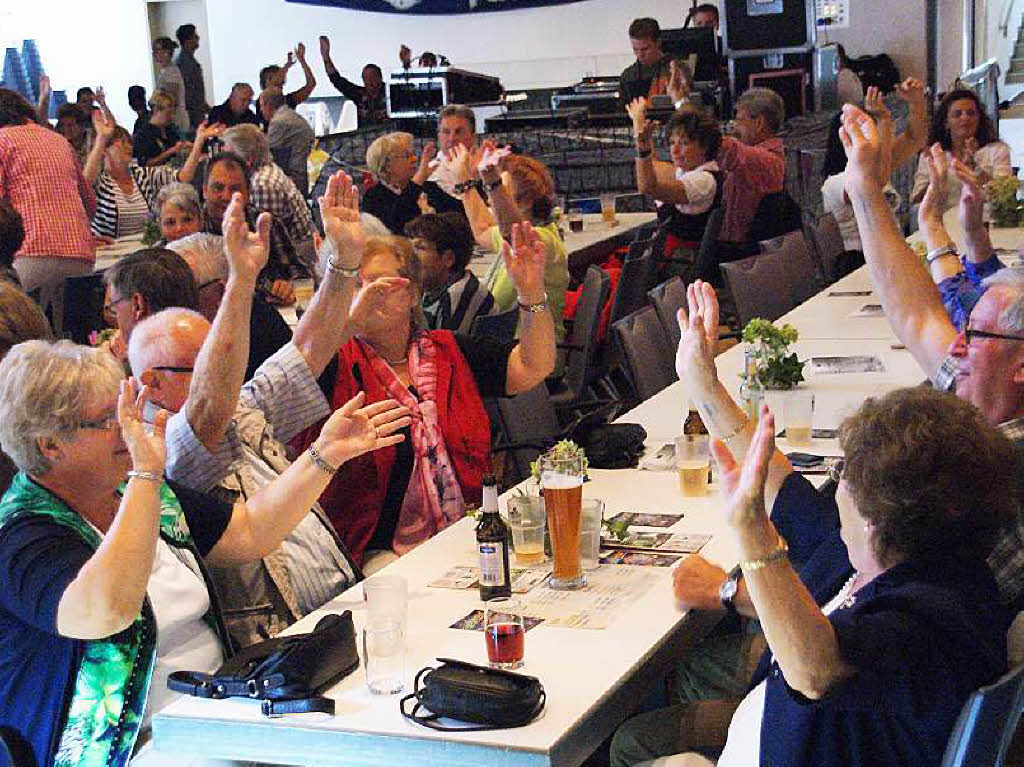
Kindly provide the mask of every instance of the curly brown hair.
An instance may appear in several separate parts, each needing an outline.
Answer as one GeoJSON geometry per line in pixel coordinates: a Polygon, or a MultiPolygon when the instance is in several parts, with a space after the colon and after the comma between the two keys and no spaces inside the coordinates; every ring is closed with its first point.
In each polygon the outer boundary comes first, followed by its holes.
{"type": "Polygon", "coordinates": [[[1013,444],[988,422],[975,407],[951,395],[925,387],[899,389],[879,398],[870,398],[840,426],[839,438],[846,460],[843,478],[861,516],[875,526],[874,546],[879,562],[887,567],[907,559],[987,555],[1000,528],[1014,518],[1018,501],[1017,478],[1017,453],[1013,444]]]}
{"type": "Polygon", "coordinates": [[[669,140],[678,133],[699,144],[704,148],[706,161],[714,158],[718,153],[721,143],[722,136],[718,122],[710,113],[696,106],[684,106],[673,114],[668,121],[665,128],[665,137],[669,140]]]}

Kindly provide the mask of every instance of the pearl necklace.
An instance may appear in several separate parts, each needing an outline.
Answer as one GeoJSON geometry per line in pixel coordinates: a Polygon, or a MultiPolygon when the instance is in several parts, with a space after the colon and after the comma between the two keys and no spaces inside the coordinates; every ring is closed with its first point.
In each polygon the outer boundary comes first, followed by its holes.
{"type": "Polygon", "coordinates": [[[856,595],[850,593],[855,583],[861,574],[855,571],[853,574],[843,586],[837,596],[842,598],[835,610],[852,608],[856,600],[856,595]]]}

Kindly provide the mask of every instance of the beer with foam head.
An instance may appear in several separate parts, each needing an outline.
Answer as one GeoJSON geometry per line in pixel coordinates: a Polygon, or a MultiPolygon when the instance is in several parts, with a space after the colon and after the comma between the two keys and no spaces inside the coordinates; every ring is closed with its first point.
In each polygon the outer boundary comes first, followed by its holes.
{"type": "Polygon", "coordinates": [[[566,461],[552,461],[542,458],[541,486],[544,495],[548,530],[551,542],[552,556],[552,574],[549,580],[550,587],[556,589],[576,589],[587,585],[580,563],[580,527],[583,478],[581,462],[577,459],[566,461]]]}

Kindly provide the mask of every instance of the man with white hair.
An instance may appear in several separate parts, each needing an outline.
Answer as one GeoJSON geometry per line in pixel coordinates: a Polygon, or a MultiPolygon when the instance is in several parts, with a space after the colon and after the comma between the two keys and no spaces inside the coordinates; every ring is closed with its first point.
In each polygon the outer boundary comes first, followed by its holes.
{"type": "MultiPolygon", "coordinates": [[[[178,253],[186,262],[194,275],[198,289],[198,310],[208,321],[213,322],[222,301],[230,274],[228,260],[225,254],[222,236],[200,232],[179,239],[169,244],[168,249],[178,253]]],[[[249,333],[249,355],[244,380],[250,380],[260,365],[292,339],[291,330],[277,309],[268,302],[264,290],[257,287],[257,293],[252,305],[249,333]]]]}
{"type": "MultiPolygon", "coordinates": [[[[332,260],[323,283],[296,328],[293,340],[264,363],[249,382],[242,386],[249,343],[245,328],[249,320],[256,277],[267,258],[270,216],[261,214],[256,235],[248,232],[241,195],[236,195],[224,216],[225,242],[230,271],[221,303],[212,327],[201,315],[174,310],[150,318],[136,326],[128,352],[133,371],[149,385],[154,403],[174,413],[167,427],[167,476],[201,490],[218,487],[246,498],[289,467],[285,445],[296,433],[326,417],[331,410],[315,379],[340,348],[349,305],[354,294],[361,245],[355,249],[338,238],[345,218],[356,207],[357,191],[343,174],[330,180],[322,209],[339,256],[332,260]]],[[[331,599],[358,580],[361,575],[317,504],[280,547],[257,566],[215,571],[230,631],[244,645],[274,634],[331,599]]],[[[331,474],[333,468],[325,463],[320,467],[331,474]]]]}
{"type": "Polygon", "coordinates": [[[311,213],[303,195],[293,182],[271,158],[267,136],[254,125],[238,125],[224,132],[221,137],[226,149],[242,158],[249,172],[250,203],[259,210],[271,213],[283,226],[293,246],[298,260],[310,276],[313,272],[314,258],[314,227],[311,213]]]}

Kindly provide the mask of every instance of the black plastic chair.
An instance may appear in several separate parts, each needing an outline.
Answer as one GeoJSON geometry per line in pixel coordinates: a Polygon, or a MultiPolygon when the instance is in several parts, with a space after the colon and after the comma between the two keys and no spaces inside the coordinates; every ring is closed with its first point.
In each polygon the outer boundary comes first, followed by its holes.
{"type": "Polygon", "coordinates": [[[996,682],[973,692],[964,705],[951,734],[940,767],[1001,767],[1014,736],[1024,705],[1024,663],[1009,672],[996,682]]]}
{"type": "Polygon", "coordinates": [[[752,243],[757,243],[777,237],[802,228],[802,212],[800,207],[788,192],[782,191],[764,195],[758,205],[748,231],[748,240],[752,243]]]}
{"type": "Polygon", "coordinates": [[[630,244],[629,253],[621,269],[609,316],[609,324],[614,323],[644,306],[646,302],[646,295],[655,272],[654,255],[651,250],[649,241],[630,244]],[[635,244],[641,246],[634,249],[635,244]]]}
{"type": "Polygon", "coordinates": [[[681,278],[676,277],[657,286],[647,293],[672,347],[677,348],[680,342],[681,334],[676,316],[678,309],[687,307],[686,285],[681,278]]]}
{"type": "Polygon", "coordinates": [[[498,437],[491,452],[505,455],[503,483],[506,487],[514,485],[529,477],[531,472],[530,464],[544,451],[561,438],[562,433],[559,421],[545,383],[513,397],[500,397],[493,400],[488,409],[492,417],[492,428],[498,437]]]}
{"type": "Polygon", "coordinates": [[[658,393],[676,380],[673,362],[676,350],[671,345],[653,306],[647,305],[611,326],[626,360],[632,385],[639,399],[645,400],[658,393]]]}
{"type": "Polygon", "coordinates": [[[758,317],[774,321],[794,307],[788,272],[786,268],[786,254],[781,251],[753,256],[721,265],[723,277],[734,305],[739,329],[744,328],[751,318],[758,317]]]}
{"type": "Polygon", "coordinates": [[[552,401],[557,410],[571,410],[585,403],[588,390],[599,375],[594,362],[596,343],[595,339],[602,311],[609,294],[609,275],[597,266],[591,265],[585,274],[571,333],[567,342],[561,346],[566,352],[565,374],[551,395],[552,401]]]}
{"type": "Polygon", "coordinates": [[[507,312],[486,316],[476,316],[471,324],[470,335],[487,338],[501,342],[508,342],[514,339],[519,319],[519,311],[518,307],[507,312]]]}

